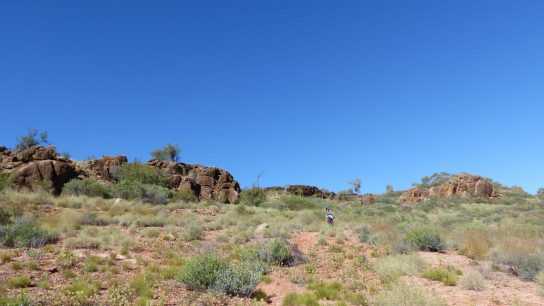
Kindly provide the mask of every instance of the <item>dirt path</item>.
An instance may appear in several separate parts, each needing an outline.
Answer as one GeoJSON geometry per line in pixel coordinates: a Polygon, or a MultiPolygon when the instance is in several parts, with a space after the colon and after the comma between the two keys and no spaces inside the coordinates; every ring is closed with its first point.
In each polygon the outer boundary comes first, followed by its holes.
{"type": "Polygon", "coordinates": [[[463,289],[460,285],[454,286],[446,286],[441,283],[436,281],[432,281],[418,277],[405,277],[407,283],[419,286],[431,293],[440,296],[449,305],[455,306],[476,305],[480,306],[497,305],[525,305],[529,306],[544,305],[544,297],[539,294],[539,288],[537,284],[533,282],[525,282],[514,276],[506,273],[492,271],[490,262],[482,261],[475,266],[470,258],[454,253],[440,253],[420,252],[421,256],[432,266],[445,266],[450,265],[462,271],[464,274],[472,272],[481,272],[485,279],[486,288],[482,291],[475,291],[463,289]]]}

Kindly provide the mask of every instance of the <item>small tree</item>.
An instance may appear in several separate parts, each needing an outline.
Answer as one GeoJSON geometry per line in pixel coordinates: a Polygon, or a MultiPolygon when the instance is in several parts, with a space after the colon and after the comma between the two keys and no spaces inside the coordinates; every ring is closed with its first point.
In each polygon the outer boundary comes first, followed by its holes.
{"type": "Polygon", "coordinates": [[[179,158],[179,155],[181,151],[180,147],[177,145],[171,144],[167,144],[167,145],[160,149],[155,150],[150,153],[154,158],[163,161],[169,161],[178,162],[179,158]]]}
{"type": "Polygon", "coordinates": [[[39,132],[37,129],[29,128],[27,130],[27,135],[22,136],[18,138],[17,139],[18,144],[17,142],[15,149],[18,150],[23,150],[33,146],[44,144],[49,144],[48,139],[48,135],[47,131],[39,132]]]}
{"type": "Polygon", "coordinates": [[[391,185],[386,185],[385,190],[386,188],[386,193],[389,194],[393,194],[395,192],[393,186],[391,185]]]}
{"type": "Polygon", "coordinates": [[[360,178],[355,178],[355,179],[349,182],[349,184],[352,188],[353,193],[357,194],[359,193],[361,189],[361,185],[362,183],[360,178]]]}

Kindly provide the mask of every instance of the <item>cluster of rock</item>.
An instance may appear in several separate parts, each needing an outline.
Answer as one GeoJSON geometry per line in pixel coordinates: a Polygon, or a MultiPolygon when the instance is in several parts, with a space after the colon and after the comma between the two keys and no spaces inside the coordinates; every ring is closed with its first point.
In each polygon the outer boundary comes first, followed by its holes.
{"type": "Polygon", "coordinates": [[[266,191],[283,191],[292,194],[308,197],[316,197],[326,199],[333,199],[337,196],[334,192],[330,192],[326,190],[319,188],[315,186],[305,185],[290,185],[283,187],[279,186],[267,187],[263,189],[266,191]]]}
{"type": "MultiPolygon", "coordinates": [[[[78,163],[60,156],[53,146],[48,147],[34,146],[24,150],[13,152],[4,147],[0,147],[0,173],[11,173],[11,178],[15,185],[31,189],[43,182],[51,184],[52,191],[56,194],[60,193],[65,183],[76,178],[90,178],[105,183],[114,183],[115,173],[121,165],[128,161],[126,156],[105,156],[101,158],[89,160],[78,163]]],[[[215,167],[210,167],[194,164],[189,164],[150,160],[148,165],[159,169],[165,173],[171,188],[181,190],[192,190],[198,199],[214,199],[223,203],[237,203],[241,190],[239,184],[228,171],[215,167]]]]}
{"type": "Polygon", "coordinates": [[[78,173],[74,162],[57,154],[55,147],[49,147],[33,146],[23,150],[13,152],[4,147],[0,147],[0,173],[10,173],[12,181],[18,186],[22,187],[31,188],[41,184],[43,182],[47,182],[51,186],[44,186],[52,189],[53,193],[58,194],[60,193],[65,183],[77,177],[78,173]]]}
{"type": "Polygon", "coordinates": [[[148,165],[161,169],[166,175],[169,180],[170,187],[179,190],[192,190],[199,199],[214,199],[223,203],[237,203],[241,190],[239,184],[228,171],[215,167],[208,167],[196,164],[177,163],[153,159],[148,162],[148,165]]]}
{"type": "Polygon", "coordinates": [[[404,203],[419,203],[433,197],[446,198],[454,196],[467,197],[477,197],[494,198],[498,196],[493,186],[489,180],[480,176],[463,173],[455,176],[446,182],[437,186],[429,187],[417,187],[404,191],[399,198],[397,202],[404,203]]]}

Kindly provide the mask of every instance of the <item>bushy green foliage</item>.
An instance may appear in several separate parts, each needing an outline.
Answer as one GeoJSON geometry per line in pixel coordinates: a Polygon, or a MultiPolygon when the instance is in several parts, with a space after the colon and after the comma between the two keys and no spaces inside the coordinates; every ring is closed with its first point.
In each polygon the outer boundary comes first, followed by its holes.
{"type": "Polygon", "coordinates": [[[84,298],[88,298],[94,295],[99,292],[100,286],[100,282],[91,280],[92,279],[86,278],[82,278],[84,279],[79,279],[75,281],[70,285],[67,286],[63,288],[63,291],[74,293],[78,293],[82,295],[84,298]]]}
{"type": "Polygon", "coordinates": [[[259,283],[261,277],[261,273],[257,272],[246,266],[242,265],[232,266],[219,272],[215,281],[213,288],[215,291],[222,292],[235,296],[250,297],[259,283]]]}
{"type": "Polygon", "coordinates": [[[31,286],[32,284],[30,278],[27,276],[15,276],[8,279],[7,280],[7,287],[12,289],[19,288],[26,288],[31,286]]]}
{"type": "Polygon", "coordinates": [[[303,293],[290,293],[285,296],[282,306],[319,306],[319,304],[317,296],[312,292],[307,292],[303,293]]]}
{"type": "Polygon", "coordinates": [[[483,277],[480,273],[476,272],[470,272],[472,273],[467,273],[462,275],[459,281],[461,287],[468,290],[481,291],[485,289],[485,281],[483,277]]]}
{"type": "Polygon", "coordinates": [[[240,203],[244,205],[251,206],[259,206],[265,202],[266,200],[266,195],[263,189],[254,186],[250,188],[242,191],[240,195],[240,203]]]}
{"type": "Polygon", "coordinates": [[[116,176],[117,181],[123,181],[138,182],[142,184],[156,185],[164,187],[168,187],[168,180],[164,174],[161,170],[142,163],[135,162],[133,163],[126,163],[121,165],[116,176]]]}
{"type": "Polygon", "coordinates": [[[6,209],[2,207],[0,207],[0,225],[6,225],[10,223],[11,223],[11,216],[12,216],[10,212],[6,209]]]}
{"type": "Polygon", "coordinates": [[[70,251],[64,251],[60,253],[59,253],[56,258],[56,264],[59,269],[64,270],[69,269],[75,266],[77,262],[77,260],[74,254],[70,251]]]}
{"type": "Polygon", "coordinates": [[[438,252],[444,250],[444,243],[442,239],[438,230],[434,228],[430,227],[426,227],[413,230],[409,233],[406,238],[406,242],[412,245],[422,251],[427,251],[438,252]]]}
{"type": "Polygon", "coordinates": [[[459,276],[462,274],[461,271],[450,266],[445,267],[435,267],[429,268],[422,273],[423,277],[431,280],[443,282],[442,283],[447,286],[454,286],[457,284],[459,276]]]}
{"type": "Polygon", "coordinates": [[[137,199],[147,203],[154,204],[166,204],[172,196],[172,192],[170,189],[157,185],[149,184],[145,184],[138,181],[124,180],[119,183],[115,185],[113,193],[115,197],[117,197],[129,200],[133,199],[137,199]]]}
{"type": "Polygon", "coordinates": [[[193,258],[187,261],[180,271],[177,277],[178,280],[190,289],[197,290],[204,290],[212,287],[215,283],[219,275],[229,268],[228,262],[215,254],[210,252],[209,252],[193,258]]]}
{"type": "Polygon", "coordinates": [[[190,203],[191,202],[197,202],[198,198],[193,190],[189,189],[184,189],[182,190],[176,190],[174,194],[173,195],[174,200],[190,203]]]}
{"type": "Polygon", "coordinates": [[[446,305],[443,301],[435,296],[428,295],[421,290],[413,286],[409,286],[405,284],[401,283],[394,283],[377,298],[376,305],[383,306],[412,306],[416,305],[421,306],[442,306],[446,305]]]}
{"type": "Polygon", "coordinates": [[[46,244],[51,243],[57,240],[56,236],[36,225],[23,223],[19,223],[15,224],[11,224],[0,226],[0,245],[7,247],[40,247],[46,244]]]}
{"type": "Polygon", "coordinates": [[[130,283],[130,288],[141,298],[146,299],[153,298],[153,288],[156,282],[156,278],[153,274],[149,273],[140,273],[133,277],[130,283]]]}
{"type": "Polygon", "coordinates": [[[269,242],[263,250],[263,252],[261,255],[266,261],[278,265],[283,265],[287,263],[291,256],[291,248],[289,244],[283,240],[276,239],[269,242]]]}
{"type": "Polygon", "coordinates": [[[132,288],[125,286],[115,284],[108,289],[107,300],[107,305],[116,306],[128,306],[133,305],[132,303],[134,298],[135,292],[132,288]]]}
{"type": "Polygon", "coordinates": [[[163,161],[169,161],[178,162],[181,149],[179,145],[171,144],[167,144],[167,145],[150,153],[154,158],[163,161]]]}
{"type": "Polygon", "coordinates": [[[30,128],[27,129],[27,134],[17,138],[18,143],[16,145],[15,149],[18,150],[23,150],[29,148],[33,146],[44,144],[48,144],[48,134],[46,131],[40,132],[36,129],[30,128]]]}
{"type": "Polygon", "coordinates": [[[11,174],[9,173],[0,173],[0,192],[7,189],[12,186],[13,183],[11,178],[11,174]]]}
{"type": "Polygon", "coordinates": [[[295,195],[290,195],[282,198],[282,200],[286,205],[288,209],[293,210],[298,210],[315,208],[315,204],[314,199],[306,197],[295,195]]]}
{"type": "Polygon", "coordinates": [[[337,300],[341,296],[343,289],[342,285],[338,282],[321,282],[315,283],[310,285],[309,288],[313,290],[318,299],[337,300]]]}
{"type": "Polygon", "coordinates": [[[91,179],[74,179],[65,184],[62,190],[63,194],[79,196],[97,197],[108,198],[112,196],[113,191],[111,186],[103,184],[91,179]]]}
{"type": "Polygon", "coordinates": [[[396,255],[379,258],[374,265],[374,267],[379,276],[381,281],[385,283],[395,282],[400,276],[407,275],[416,275],[426,267],[427,263],[416,253],[396,255]]]}
{"type": "Polygon", "coordinates": [[[0,295],[0,306],[31,306],[36,305],[32,300],[26,291],[22,293],[17,295],[11,298],[10,298],[0,295]]]}
{"type": "Polygon", "coordinates": [[[500,264],[514,267],[516,274],[517,272],[518,277],[524,280],[535,280],[540,271],[544,271],[544,255],[536,253],[521,252],[517,252],[513,254],[494,253],[491,257],[494,262],[500,264]]]}

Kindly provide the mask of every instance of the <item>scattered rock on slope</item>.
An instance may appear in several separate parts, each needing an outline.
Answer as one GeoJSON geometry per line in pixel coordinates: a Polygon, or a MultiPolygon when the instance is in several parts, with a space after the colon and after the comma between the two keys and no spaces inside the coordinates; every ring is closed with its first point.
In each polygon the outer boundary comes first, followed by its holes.
{"type": "Polygon", "coordinates": [[[402,203],[416,203],[424,201],[431,197],[439,197],[446,198],[454,196],[469,197],[484,197],[489,198],[496,197],[497,195],[490,181],[480,176],[463,173],[455,176],[446,182],[429,188],[414,188],[404,191],[399,198],[398,201],[402,203]]]}
{"type": "Polygon", "coordinates": [[[35,188],[41,182],[46,182],[50,183],[54,193],[59,195],[65,183],[77,176],[77,171],[73,162],[65,158],[58,155],[55,147],[51,146],[47,147],[35,146],[26,149],[12,152],[4,147],[0,148],[0,172],[5,173],[11,173],[11,177],[14,183],[19,187],[35,188]]]}

